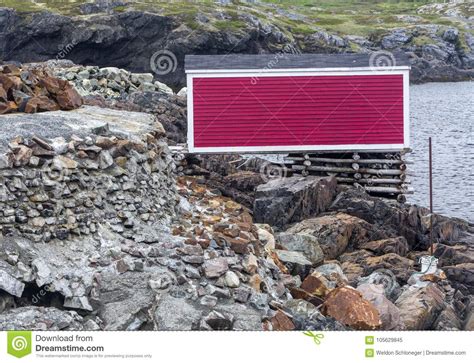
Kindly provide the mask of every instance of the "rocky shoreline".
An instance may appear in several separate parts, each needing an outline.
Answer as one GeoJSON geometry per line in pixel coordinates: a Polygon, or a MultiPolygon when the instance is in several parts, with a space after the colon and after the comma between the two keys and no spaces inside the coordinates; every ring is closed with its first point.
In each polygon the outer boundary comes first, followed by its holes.
{"type": "MultiPolygon", "coordinates": [[[[379,29],[384,24],[382,19],[374,24],[374,30],[364,35],[328,31],[306,15],[298,15],[299,8],[288,10],[262,3],[234,5],[230,2],[221,2],[209,10],[183,9],[181,14],[166,8],[151,8],[146,11],[130,6],[98,1],[98,5],[78,10],[78,14],[64,14],[53,12],[22,12],[7,8],[0,8],[0,59],[35,62],[51,59],[70,59],[78,64],[105,67],[115,66],[139,73],[151,72],[158,66],[155,79],[178,90],[185,85],[184,54],[273,53],[311,53],[382,52],[381,62],[391,63],[390,52],[402,51],[407,53],[412,64],[411,81],[415,83],[438,81],[459,81],[474,79],[474,38],[468,18],[448,9],[445,14],[439,15],[436,10],[426,7],[418,10],[418,15],[396,15],[394,25],[379,29]],[[154,62],[156,54],[168,55],[164,64],[154,62]],[[296,12],[291,23],[280,20],[282,16],[292,19],[291,11],[296,12]],[[430,16],[440,16],[439,22],[429,23],[430,16]],[[273,20],[265,17],[270,12],[275,14],[273,20]]],[[[316,7],[310,15],[317,15],[321,10],[316,7]]],[[[341,13],[342,18],[349,16],[341,13]]]]}
{"type": "Polygon", "coordinates": [[[266,162],[255,157],[242,165],[239,155],[185,156],[171,152],[168,146],[184,139],[185,89],[176,94],[164,85],[152,83],[149,75],[139,75],[113,68],[102,69],[72,65],[62,66],[49,62],[37,66],[67,80],[80,91],[86,105],[74,110],[1,115],[0,131],[0,329],[83,330],[466,330],[474,330],[474,225],[468,221],[434,215],[434,257],[439,259],[437,270],[421,273],[420,257],[429,255],[429,211],[425,208],[369,196],[361,190],[338,186],[333,177],[293,177],[270,179],[261,171],[266,162]],[[88,89],[81,86],[96,78],[97,85],[88,89]],[[116,94],[116,84],[123,88],[116,94]]]}

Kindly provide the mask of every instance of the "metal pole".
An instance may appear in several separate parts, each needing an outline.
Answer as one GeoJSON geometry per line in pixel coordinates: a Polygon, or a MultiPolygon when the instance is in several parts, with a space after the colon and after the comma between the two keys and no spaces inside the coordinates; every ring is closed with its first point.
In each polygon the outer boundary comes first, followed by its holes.
{"type": "Polygon", "coordinates": [[[433,255],[433,190],[432,169],[432,139],[433,138],[429,137],[429,187],[430,209],[430,253],[432,257],[433,255]]]}

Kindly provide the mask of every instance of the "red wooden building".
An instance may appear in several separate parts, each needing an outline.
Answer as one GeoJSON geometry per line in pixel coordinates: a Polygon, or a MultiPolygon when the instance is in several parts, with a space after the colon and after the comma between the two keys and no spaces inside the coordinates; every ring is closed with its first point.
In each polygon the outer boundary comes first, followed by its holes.
{"type": "Polygon", "coordinates": [[[336,54],[330,55],[302,54],[297,55],[190,55],[185,58],[188,90],[188,148],[190,152],[203,153],[235,152],[239,153],[274,152],[355,151],[399,151],[409,146],[409,61],[403,54],[392,56],[389,66],[378,66],[371,64],[373,59],[370,55],[358,54],[336,54]]]}

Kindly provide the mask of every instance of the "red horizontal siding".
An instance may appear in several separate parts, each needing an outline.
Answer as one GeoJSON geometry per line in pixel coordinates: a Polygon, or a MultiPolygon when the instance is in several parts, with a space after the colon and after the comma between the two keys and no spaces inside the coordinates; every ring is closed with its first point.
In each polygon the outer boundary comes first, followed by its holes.
{"type": "Polygon", "coordinates": [[[240,77],[193,78],[193,103],[194,147],[220,147],[342,145],[404,144],[403,97],[403,75],[342,75],[340,76],[316,76],[240,77]]]}

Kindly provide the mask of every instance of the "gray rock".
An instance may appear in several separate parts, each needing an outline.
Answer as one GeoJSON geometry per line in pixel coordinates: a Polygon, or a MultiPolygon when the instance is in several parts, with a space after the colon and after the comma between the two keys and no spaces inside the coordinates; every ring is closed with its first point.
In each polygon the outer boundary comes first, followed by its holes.
{"type": "Polygon", "coordinates": [[[82,330],[84,329],[82,317],[75,312],[71,311],[65,311],[52,307],[42,307],[28,306],[26,307],[21,307],[9,310],[7,312],[0,314],[0,330],[36,330],[43,331],[72,330],[82,330]]]}
{"type": "Polygon", "coordinates": [[[341,287],[348,284],[348,279],[344,274],[339,264],[335,263],[327,263],[318,267],[314,270],[313,274],[317,274],[317,276],[321,276],[325,278],[327,287],[332,289],[337,287],[341,287]]]}
{"type": "Polygon", "coordinates": [[[78,309],[78,310],[93,311],[93,309],[87,297],[85,296],[81,296],[83,297],[68,297],[65,299],[64,306],[65,308],[78,309]]]}
{"type": "Polygon", "coordinates": [[[292,226],[286,232],[292,234],[298,234],[303,233],[311,235],[316,238],[320,246],[324,253],[326,259],[335,259],[340,255],[351,245],[357,245],[363,242],[384,237],[383,231],[361,219],[344,213],[337,213],[339,214],[327,215],[315,218],[307,219],[292,226]]]}
{"type": "Polygon", "coordinates": [[[201,308],[197,308],[188,300],[181,298],[176,298],[169,295],[162,295],[158,301],[156,309],[154,311],[154,315],[156,322],[156,330],[194,330],[198,328],[202,313],[201,308]]]}
{"type": "Polygon", "coordinates": [[[393,31],[390,34],[383,37],[381,42],[382,48],[387,49],[392,49],[403,45],[407,43],[411,40],[412,36],[407,34],[405,30],[403,29],[397,29],[393,31]]]}
{"type": "Polygon", "coordinates": [[[12,295],[16,296],[17,297],[21,297],[25,286],[26,285],[5,271],[1,269],[1,265],[0,267],[0,289],[5,291],[12,295]]]}
{"type": "Polygon", "coordinates": [[[453,27],[449,27],[449,28],[445,30],[442,36],[444,40],[445,40],[451,43],[456,43],[458,39],[459,35],[459,31],[458,29],[453,27]]]}
{"type": "Polygon", "coordinates": [[[238,276],[237,275],[237,274],[232,271],[227,271],[224,276],[224,281],[226,286],[231,288],[235,288],[239,286],[240,285],[240,281],[238,276]]]}
{"type": "Polygon", "coordinates": [[[202,318],[200,325],[200,329],[205,330],[232,330],[235,319],[231,313],[227,313],[216,311],[211,311],[210,313],[202,318]]]}
{"type": "Polygon", "coordinates": [[[150,325],[150,315],[154,306],[155,294],[148,285],[150,274],[145,272],[125,272],[119,276],[115,273],[111,271],[101,273],[98,277],[100,283],[95,300],[100,304],[98,315],[104,323],[104,330],[137,330],[150,325]]]}
{"type": "Polygon", "coordinates": [[[99,155],[99,168],[102,169],[106,169],[113,165],[114,163],[113,157],[111,156],[110,152],[106,150],[102,150],[99,155]]]}
{"type": "Polygon", "coordinates": [[[320,313],[320,311],[312,304],[304,300],[297,299],[293,299],[284,303],[284,310],[290,314],[297,330],[324,331],[342,331],[347,329],[340,323],[330,317],[326,317],[320,313]]]}
{"type": "Polygon", "coordinates": [[[297,222],[309,217],[325,211],[330,205],[336,193],[336,180],[332,177],[318,177],[314,176],[304,177],[294,176],[294,177],[274,179],[265,184],[259,185],[256,191],[254,207],[254,220],[259,223],[265,223],[275,226],[281,227],[290,223],[297,222]]]}
{"type": "Polygon", "coordinates": [[[324,253],[319,245],[318,241],[315,237],[308,234],[301,233],[297,234],[283,232],[276,234],[276,242],[290,251],[294,251],[301,252],[308,260],[312,262],[313,266],[318,265],[323,262],[324,258],[324,253]]]}
{"type": "Polygon", "coordinates": [[[302,280],[308,274],[312,266],[312,262],[307,259],[301,252],[280,250],[275,250],[279,260],[287,267],[291,274],[301,276],[302,280]]]}
{"type": "Polygon", "coordinates": [[[228,269],[228,264],[226,259],[224,258],[218,257],[220,258],[209,259],[211,260],[206,260],[203,265],[204,271],[205,276],[208,278],[215,278],[219,277],[229,270],[228,269]]]}

